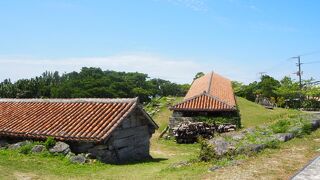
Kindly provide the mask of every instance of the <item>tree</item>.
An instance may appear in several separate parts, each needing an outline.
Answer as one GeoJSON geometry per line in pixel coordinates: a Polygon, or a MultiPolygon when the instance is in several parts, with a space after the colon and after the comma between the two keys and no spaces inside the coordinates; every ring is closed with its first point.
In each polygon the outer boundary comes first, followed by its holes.
{"type": "Polygon", "coordinates": [[[276,89],[280,87],[280,82],[272,77],[267,75],[265,75],[261,77],[261,81],[258,84],[258,90],[256,92],[257,94],[261,94],[263,97],[270,98],[272,97],[277,98],[276,89]]]}
{"type": "Polygon", "coordinates": [[[195,76],[193,80],[195,80],[205,75],[203,72],[198,72],[195,76]]]}
{"type": "Polygon", "coordinates": [[[146,74],[135,72],[131,73],[111,71],[104,71],[99,68],[87,67],[83,67],[80,72],[72,72],[63,74],[60,76],[58,72],[52,72],[46,71],[40,76],[29,79],[21,79],[14,83],[11,82],[10,79],[4,81],[0,83],[0,97],[7,98],[130,98],[139,97],[141,102],[149,101],[151,97],[160,96],[184,96],[188,88],[188,85],[182,85],[161,79],[149,79],[148,75],[146,74]]]}

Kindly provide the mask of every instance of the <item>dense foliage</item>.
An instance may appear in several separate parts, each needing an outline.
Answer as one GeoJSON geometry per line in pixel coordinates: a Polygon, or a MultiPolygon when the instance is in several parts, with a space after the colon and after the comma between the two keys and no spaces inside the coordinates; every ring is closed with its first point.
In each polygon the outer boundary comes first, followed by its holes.
{"type": "Polygon", "coordinates": [[[140,101],[143,102],[149,101],[152,97],[161,96],[184,96],[189,88],[188,84],[181,85],[162,79],[150,79],[147,74],[139,73],[137,72],[131,73],[111,71],[110,70],[104,71],[99,68],[92,68],[83,67],[80,72],[72,72],[61,75],[57,72],[44,72],[41,76],[29,79],[20,79],[14,83],[7,79],[0,83],[0,97],[3,98],[126,98],[139,97],[140,101]]]}
{"type": "Polygon", "coordinates": [[[272,77],[267,75],[261,77],[259,82],[255,81],[247,85],[245,85],[239,82],[233,82],[233,87],[236,95],[247,99],[251,101],[256,101],[256,97],[263,97],[269,99],[272,103],[277,105],[278,107],[301,108],[320,108],[320,87],[318,86],[312,85],[311,80],[304,81],[302,89],[300,89],[299,82],[295,81],[289,77],[285,77],[279,81],[272,77]]]}

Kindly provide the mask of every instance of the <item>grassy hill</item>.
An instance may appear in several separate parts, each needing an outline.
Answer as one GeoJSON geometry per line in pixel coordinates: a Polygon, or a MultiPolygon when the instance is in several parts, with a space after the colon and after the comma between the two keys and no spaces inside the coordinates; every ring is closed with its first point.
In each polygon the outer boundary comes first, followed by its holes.
{"type": "MultiPolygon", "coordinates": [[[[302,139],[296,139],[288,143],[290,147],[298,147],[288,149],[285,144],[279,149],[271,150],[267,150],[256,157],[247,159],[242,159],[242,164],[236,168],[230,165],[220,170],[213,172],[209,172],[208,168],[213,167],[212,163],[197,162],[189,165],[187,162],[197,159],[200,148],[199,144],[183,145],[185,144],[177,144],[173,141],[163,140],[158,140],[158,136],[165,127],[172,112],[167,108],[170,104],[178,102],[183,98],[170,97],[161,99],[151,107],[147,107],[148,111],[154,111],[153,117],[160,127],[151,140],[151,154],[155,159],[152,161],[122,165],[108,165],[99,163],[80,165],[70,164],[65,158],[43,155],[24,155],[16,151],[0,150],[0,169],[1,179],[17,179],[21,178],[48,179],[121,179],[125,178],[130,179],[150,179],[154,178],[159,179],[207,179],[223,177],[225,178],[237,175],[240,177],[248,172],[247,177],[257,178],[259,173],[263,175],[274,175],[273,179],[280,174],[289,175],[306,163],[315,153],[315,149],[320,148],[318,143],[314,139],[319,139],[320,135],[319,130],[312,135],[302,139]],[[273,157],[284,160],[276,161],[276,170],[270,172],[263,164],[268,164],[269,168],[275,160],[273,157]],[[281,156],[276,155],[281,152],[281,156]],[[248,170],[247,165],[251,165],[248,170]],[[259,167],[258,172],[255,167],[259,167]],[[229,169],[227,171],[222,170],[229,169]]],[[[300,112],[284,109],[279,109],[269,110],[246,100],[242,98],[237,98],[242,116],[242,124],[246,127],[252,127],[258,125],[270,123],[284,117],[293,115],[300,112]]],[[[227,165],[228,162],[221,162],[227,165]]]]}
{"type": "Polygon", "coordinates": [[[265,124],[271,123],[278,120],[279,119],[287,117],[293,116],[300,113],[299,111],[295,110],[279,108],[274,108],[273,110],[264,108],[264,107],[253,102],[252,102],[240,97],[237,97],[237,101],[240,111],[241,116],[242,124],[245,128],[248,127],[252,127],[265,124]]]}

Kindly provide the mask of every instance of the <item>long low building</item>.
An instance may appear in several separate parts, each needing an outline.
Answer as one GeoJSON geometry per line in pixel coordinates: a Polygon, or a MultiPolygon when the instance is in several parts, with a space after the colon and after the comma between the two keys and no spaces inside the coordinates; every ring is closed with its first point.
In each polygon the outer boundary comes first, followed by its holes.
{"type": "MultiPolygon", "coordinates": [[[[202,116],[213,117],[233,115],[237,116],[237,106],[235,96],[233,90],[231,81],[228,79],[223,77],[217,73],[211,72],[193,81],[192,85],[183,100],[183,101],[169,108],[173,111],[173,115],[170,119],[169,125],[171,129],[175,127],[180,123],[184,121],[195,121],[194,117],[202,116]]],[[[240,126],[240,122],[236,125],[240,126]]]]}
{"type": "Polygon", "coordinates": [[[116,163],[149,158],[150,139],[155,130],[158,126],[139,104],[137,98],[131,99],[0,99],[0,139],[4,139],[14,141],[29,139],[34,140],[44,140],[49,137],[53,137],[57,140],[67,142],[70,146],[72,151],[76,153],[85,153],[89,152],[98,159],[107,163],[116,163]]]}

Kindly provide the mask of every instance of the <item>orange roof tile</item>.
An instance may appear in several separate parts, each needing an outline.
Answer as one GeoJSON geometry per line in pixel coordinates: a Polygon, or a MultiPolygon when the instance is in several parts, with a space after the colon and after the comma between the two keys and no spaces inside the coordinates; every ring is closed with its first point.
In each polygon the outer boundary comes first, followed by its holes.
{"type": "Polygon", "coordinates": [[[176,110],[209,111],[225,111],[236,110],[236,103],[231,81],[217,74],[212,72],[205,75],[195,80],[192,84],[187,94],[184,99],[184,101],[172,107],[171,106],[171,110],[176,110]]]}
{"type": "MultiPolygon", "coordinates": [[[[50,136],[60,140],[71,141],[87,141],[98,142],[107,138],[111,133],[135,108],[139,108],[137,98],[132,99],[0,99],[0,136],[7,136],[44,139],[50,136]]],[[[156,128],[157,126],[147,114],[141,109],[152,123],[156,128]]]]}

